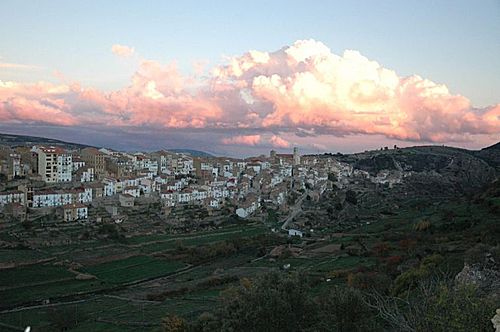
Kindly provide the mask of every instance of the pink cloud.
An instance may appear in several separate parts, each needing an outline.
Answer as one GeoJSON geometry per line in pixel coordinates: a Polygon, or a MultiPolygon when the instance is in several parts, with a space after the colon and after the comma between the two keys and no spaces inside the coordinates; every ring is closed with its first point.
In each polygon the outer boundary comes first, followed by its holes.
{"type": "Polygon", "coordinates": [[[288,148],[290,147],[290,143],[284,139],[276,135],[273,135],[269,140],[269,141],[273,147],[280,148],[288,148]]]}
{"type": "Polygon", "coordinates": [[[0,69],[35,69],[39,68],[37,66],[21,64],[13,63],[0,62],[0,69]]]}
{"type": "Polygon", "coordinates": [[[117,44],[113,44],[111,49],[112,53],[113,53],[118,56],[123,57],[131,57],[134,53],[135,52],[134,48],[124,45],[117,44]]]}
{"type": "Polygon", "coordinates": [[[241,136],[236,136],[222,139],[221,141],[223,144],[232,145],[241,145],[254,146],[260,143],[261,139],[261,135],[243,135],[241,136]]]}
{"type": "MultiPolygon", "coordinates": [[[[214,67],[204,77],[200,66],[192,75],[182,75],[175,62],[164,64],[149,60],[143,60],[126,88],[110,92],[105,92],[90,88],[82,88],[78,83],[57,85],[45,82],[30,84],[0,81],[0,119],[7,123],[39,122],[61,125],[149,126],[157,128],[206,128],[213,130],[233,132],[242,128],[258,130],[262,135],[244,135],[222,139],[223,144],[257,145],[264,142],[277,147],[290,147],[288,141],[271,133],[279,131],[288,138],[295,133],[312,137],[317,135],[340,136],[365,134],[410,141],[453,142],[468,141],[481,134],[500,139],[500,104],[482,109],[475,109],[466,97],[450,93],[445,85],[435,83],[419,76],[400,77],[396,72],[368,59],[356,51],[348,50],[341,55],[334,54],[323,43],[313,40],[302,40],[274,52],[250,51],[240,56],[229,58],[221,65],[214,67]]],[[[112,52],[121,56],[131,56],[135,49],[122,45],[113,45],[112,52]]]]}

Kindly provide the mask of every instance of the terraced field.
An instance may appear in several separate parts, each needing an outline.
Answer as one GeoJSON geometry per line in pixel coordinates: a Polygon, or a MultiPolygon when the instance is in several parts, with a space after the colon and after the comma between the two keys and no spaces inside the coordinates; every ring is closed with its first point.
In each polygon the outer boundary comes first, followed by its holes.
{"type": "Polygon", "coordinates": [[[0,263],[21,263],[27,265],[0,270],[0,330],[14,331],[28,325],[34,326],[36,331],[50,331],[64,328],[69,331],[157,331],[162,318],[171,312],[190,320],[195,319],[204,312],[213,310],[220,304],[219,297],[229,287],[238,285],[241,278],[251,278],[259,274],[275,270],[300,272],[309,276],[313,282],[311,293],[320,295],[336,285],[344,285],[352,281],[354,276],[397,275],[396,267],[403,258],[414,260],[417,255],[424,256],[437,252],[445,258],[441,268],[452,274],[462,270],[464,252],[479,241],[494,243],[498,241],[500,217],[495,207],[497,198],[493,198],[491,203],[475,203],[471,201],[441,202],[434,204],[413,203],[390,214],[374,215],[368,220],[360,220],[358,227],[337,231],[338,227],[318,229],[310,236],[300,239],[290,239],[284,234],[276,234],[262,224],[235,224],[208,231],[179,234],[157,234],[136,236],[118,240],[93,240],[33,250],[23,247],[0,250],[0,263]],[[417,230],[422,221],[430,225],[428,230],[417,230]],[[270,251],[279,247],[283,249],[281,254],[272,256],[270,251]]]}

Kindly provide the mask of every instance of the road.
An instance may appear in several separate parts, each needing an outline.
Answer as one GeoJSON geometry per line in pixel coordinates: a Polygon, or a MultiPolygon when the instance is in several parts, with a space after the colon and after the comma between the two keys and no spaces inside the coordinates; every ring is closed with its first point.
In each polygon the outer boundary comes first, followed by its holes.
{"type": "Polygon", "coordinates": [[[298,214],[302,212],[302,203],[308,194],[308,190],[306,190],[302,195],[302,196],[298,198],[293,206],[292,206],[290,210],[291,211],[290,213],[283,223],[281,227],[282,230],[287,230],[288,226],[288,225],[298,214]]]}

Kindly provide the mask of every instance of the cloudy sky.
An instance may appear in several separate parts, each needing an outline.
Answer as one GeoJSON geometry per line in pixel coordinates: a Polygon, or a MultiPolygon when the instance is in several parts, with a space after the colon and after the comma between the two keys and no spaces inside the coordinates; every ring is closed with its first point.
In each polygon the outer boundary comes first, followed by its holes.
{"type": "Polygon", "coordinates": [[[443,144],[473,148],[484,147],[500,140],[500,2],[495,0],[471,1],[252,1],[184,1],[176,3],[163,1],[3,1],[0,6],[0,132],[44,136],[122,149],[194,148],[214,153],[240,156],[266,152],[273,148],[284,152],[295,146],[306,152],[351,152],[391,145],[443,144]]]}

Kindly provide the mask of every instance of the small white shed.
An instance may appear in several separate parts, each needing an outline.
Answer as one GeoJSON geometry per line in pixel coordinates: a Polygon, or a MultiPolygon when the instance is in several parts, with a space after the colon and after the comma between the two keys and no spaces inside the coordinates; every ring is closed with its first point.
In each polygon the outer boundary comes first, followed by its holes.
{"type": "Polygon", "coordinates": [[[302,231],[294,229],[289,229],[288,231],[288,235],[290,236],[294,236],[303,237],[303,235],[302,231]]]}

